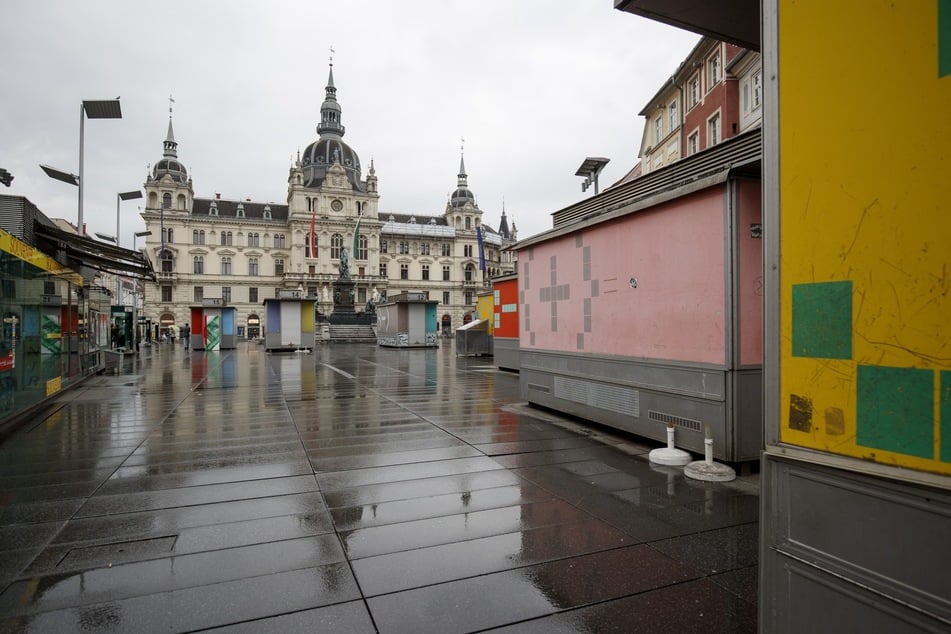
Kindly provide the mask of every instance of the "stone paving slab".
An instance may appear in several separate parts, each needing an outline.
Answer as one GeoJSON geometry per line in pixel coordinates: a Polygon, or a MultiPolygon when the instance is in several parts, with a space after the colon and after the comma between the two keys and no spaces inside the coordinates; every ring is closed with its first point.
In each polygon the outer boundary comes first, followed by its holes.
{"type": "Polygon", "coordinates": [[[487,359],[455,356],[451,341],[438,349],[402,350],[357,343],[317,347],[311,355],[273,354],[243,343],[227,352],[184,351],[181,346],[154,346],[124,361],[119,375],[94,377],[61,396],[36,419],[0,444],[0,631],[457,632],[490,630],[530,632],[655,631],[753,632],[756,628],[758,479],[754,474],[724,485],[689,482],[678,469],[652,467],[645,458],[653,443],[527,406],[519,400],[518,374],[494,372],[487,359]]]}

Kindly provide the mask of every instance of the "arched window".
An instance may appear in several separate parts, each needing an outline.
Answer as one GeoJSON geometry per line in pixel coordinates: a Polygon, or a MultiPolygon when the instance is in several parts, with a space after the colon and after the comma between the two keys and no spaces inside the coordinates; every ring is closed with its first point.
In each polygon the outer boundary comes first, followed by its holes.
{"type": "Polygon", "coordinates": [[[221,260],[221,275],[232,275],[232,260],[230,256],[224,256],[221,260]]]}
{"type": "Polygon", "coordinates": [[[334,233],[331,238],[331,259],[339,259],[340,257],[341,250],[343,246],[343,238],[341,234],[334,233]]]}
{"type": "Polygon", "coordinates": [[[232,246],[233,242],[233,235],[231,231],[225,231],[221,233],[221,246],[232,246]]]}
{"type": "Polygon", "coordinates": [[[358,242],[358,252],[356,255],[356,259],[361,260],[368,260],[368,239],[366,235],[360,235],[358,242]]]}
{"type": "Polygon", "coordinates": [[[466,266],[465,271],[465,281],[474,281],[474,274],[475,268],[471,263],[466,266]]]}
{"type": "Polygon", "coordinates": [[[237,206],[236,213],[237,218],[241,218],[245,217],[245,213],[244,206],[242,202],[239,202],[237,206]]]}
{"type": "Polygon", "coordinates": [[[172,195],[169,193],[163,193],[163,209],[170,209],[172,205],[172,195]]]}
{"type": "Polygon", "coordinates": [[[259,265],[258,258],[254,257],[250,257],[248,261],[248,276],[259,276],[259,265]]]}
{"type": "Polygon", "coordinates": [[[271,209],[269,205],[265,205],[263,212],[263,218],[266,220],[271,220],[272,218],[271,209]]]}
{"type": "Polygon", "coordinates": [[[472,228],[471,225],[471,218],[467,216],[465,219],[465,229],[469,230],[472,228]]]}
{"type": "Polygon", "coordinates": [[[286,239],[284,234],[275,234],[273,237],[273,244],[274,248],[286,248],[286,239]]]}
{"type": "Polygon", "coordinates": [[[169,243],[173,243],[174,241],[174,232],[173,228],[168,228],[167,231],[167,238],[166,242],[169,243]]]}
{"type": "Polygon", "coordinates": [[[173,258],[171,252],[166,251],[161,259],[161,271],[164,273],[170,273],[174,271],[173,264],[173,258]]]}
{"type": "Polygon", "coordinates": [[[177,206],[178,209],[184,211],[186,208],[186,199],[184,195],[180,194],[178,195],[177,201],[178,205],[177,206]]]}
{"type": "Polygon", "coordinates": [[[200,255],[196,255],[193,259],[193,274],[203,274],[204,264],[204,258],[200,255]]]}

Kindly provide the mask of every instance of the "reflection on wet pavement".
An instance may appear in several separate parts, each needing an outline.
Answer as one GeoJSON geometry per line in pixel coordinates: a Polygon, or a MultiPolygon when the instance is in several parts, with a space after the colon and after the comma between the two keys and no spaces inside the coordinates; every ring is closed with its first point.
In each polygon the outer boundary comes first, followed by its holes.
{"type": "Polygon", "coordinates": [[[319,346],[312,354],[267,355],[256,345],[215,353],[158,345],[125,362],[119,374],[94,377],[59,398],[0,447],[0,631],[185,631],[220,628],[235,631],[457,632],[497,628],[537,632],[666,631],[755,632],[758,480],[748,475],[726,485],[688,482],[679,470],[649,465],[645,441],[598,431],[520,403],[516,374],[493,371],[486,359],[456,357],[450,343],[439,349],[399,350],[360,344],[319,346]]]}

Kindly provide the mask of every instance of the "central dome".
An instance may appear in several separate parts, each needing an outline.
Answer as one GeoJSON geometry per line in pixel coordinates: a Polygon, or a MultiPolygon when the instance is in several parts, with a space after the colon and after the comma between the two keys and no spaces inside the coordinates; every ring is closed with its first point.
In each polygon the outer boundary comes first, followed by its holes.
{"type": "Polygon", "coordinates": [[[184,185],[187,181],[187,172],[185,167],[177,160],[173,158],[163,158],[154,165],[153,172],[153,179],[157,181],[162,179],[166,175],[170,175],[174,182],[184,185]]]}
{"type": "Polygon", "coordinates": [[[462,186],[455,190],[450,197],[450,205],[454,208],[460,208],[469,203],[475,206],[475,196],[473,192],[466,187],[462,186]]]}
{"type": "Polygon", "coordinates": [[[327,171],[335,162],[339,162],[344,169],[351,184],[356,191],[365,191],[365,183],[361,181],[361,169],[358,155],[348,144],[335,135],[326,135],[306,147],[301,158],[305,187],[319,187],[326,176],[327,171]]]}

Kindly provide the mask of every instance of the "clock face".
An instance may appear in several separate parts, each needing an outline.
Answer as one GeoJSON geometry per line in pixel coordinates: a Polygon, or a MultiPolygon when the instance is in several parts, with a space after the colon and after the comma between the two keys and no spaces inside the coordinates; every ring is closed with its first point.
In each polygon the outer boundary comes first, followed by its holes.
{"type": "Polygon", "coordinates": [[[343,202],[338,199],[336,199],[331,202],[331,206],[332,210],[336,211],[340,211],[343,206],[343,202]]]}

